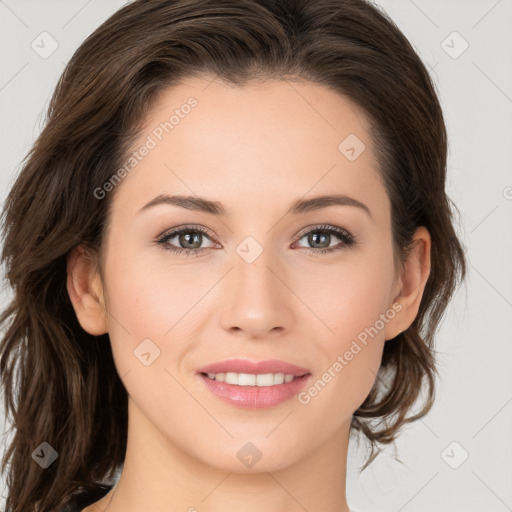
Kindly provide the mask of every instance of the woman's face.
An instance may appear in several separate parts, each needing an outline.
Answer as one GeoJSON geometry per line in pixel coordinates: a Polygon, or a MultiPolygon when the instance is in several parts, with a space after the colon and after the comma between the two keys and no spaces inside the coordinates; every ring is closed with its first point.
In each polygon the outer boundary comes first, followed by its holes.
{"type": "MultiPolygon", "coordinates": [[[[401,286],[394,273],[389,199],[379,176],[368,122],[355,106],[324,86],[303,82],[271,81],[239,88],[203,78],[191,78],[159,95],[136,145],[137,163],[114,189],[111,220],[104,248],[104,290],[108,313],[108,330],[118,371],[130,398],[130,429],[217,468],[242,472],[250,469],[246,456],[261,457],[256,466],[260,471],[283,468],[348,434],[351,417],[372,389],[386,339],[394,337],[400,329],[400,315],[395,300],[401,286]],[[199,371],[212,364],[234,359],[256,362],[278,360],[277,366],[256,368],[225,367],[246,386],[213,381],[199,371]],[[279,377],[253,377],[257,374],[295,373],[283,363],[299,366],[292,383],[279,384],[279,377]],[[309,202],[323,196],[340,196],[340,201],[309,202]],[[183,196],[191,199],[155,201],[163,196],[183,196]],[[189,232],[162,237],[179,228],[188,228],[189,232]]],[[[223,373],[223,364],[212,373],[223,373]]]]}

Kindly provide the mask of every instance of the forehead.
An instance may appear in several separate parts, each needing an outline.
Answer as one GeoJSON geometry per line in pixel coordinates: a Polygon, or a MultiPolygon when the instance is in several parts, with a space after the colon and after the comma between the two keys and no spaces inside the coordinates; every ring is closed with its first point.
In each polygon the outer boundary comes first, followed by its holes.
{"type": "Polygon", "coordinates": [[[152,104],[139,137],[131,149],[138,152],[144,146],[150,148],[125,179],[130,202],[139,205],[135,195],[156,195],[164,191],[209,197],[246,208],[248,195],[263,201],[274,202],[285,194],[296,199],[309,193],[340,192],[362,197],[381,185],[369,130],[370,124],[363,111],[342,95],[322,85],[302,81],[274,80],[251,82],[243,86],[233,86],[213,77],[190,77],[179,84],[162,90],[152,104]]]}
{"type": "Polygon", "coordinates": [[[241,87],[223,82],[219,78],[191,77],[177,85],[161,90],[155,99],[146,120],[144,134],[152,133],[159,141],[167,135],[189,135],[187,127],[193,124],[193,130],[204,136],[206,129],[209,141],[218,133],[222,133],[223,137],[230,136],[230,140],[241,140],[256,136],[255,143],[266,134],[278,142],[296,140],[306,138],[312,142],[324,140],[326,145],[338,142],[340,138],[351,133],[358,135],[361,139],[367,139],[370,125],[364,111],[347,98],[327,87],[319,84],[303,81],[279,80],[251,81],[241,87]],[[289,123],[286,130],[282,130],[283,123],[289,123]]]}

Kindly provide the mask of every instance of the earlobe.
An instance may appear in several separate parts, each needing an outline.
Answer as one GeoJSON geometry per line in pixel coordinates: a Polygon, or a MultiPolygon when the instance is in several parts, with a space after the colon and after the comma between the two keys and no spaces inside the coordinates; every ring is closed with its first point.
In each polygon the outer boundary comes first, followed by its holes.
{"type": "Polygon", "coordinates": [[[89,333],[97,336],[108,332],[108,324],[104,301],[103,288],[100,276],[94,260],[86,249],[82,246],[77,246],[71,252],[68,257],[67,264],[67,290],[78,320],[83,329],[89,333]]]}
{"type": "Polygon", "coordinates": [[[387,325],[386,334],[386,339],[392,339],[405,330],[412,324],[418,313],[421,302],[427,281],[430,274],[431,258],[431,239],[430,234],[425,227],[419,227],[414,234],[413,239],[413,246],[404,265],[403,271],[400,280],[400,290],[393,302],[395,304],[400,304],[400,311],[396,316],[392,322],[387,325]]]}

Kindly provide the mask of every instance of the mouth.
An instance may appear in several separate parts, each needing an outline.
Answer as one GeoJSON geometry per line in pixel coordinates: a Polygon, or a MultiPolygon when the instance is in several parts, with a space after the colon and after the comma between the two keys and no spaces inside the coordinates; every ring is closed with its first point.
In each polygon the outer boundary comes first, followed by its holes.
{"type": "Polygon", "coordinates": [[[276,373],[257,374],[229,372],[211,373],[203,373],[202,371],[201,375],[217,382],[224,382],[231,385],[242,386],[270,387],[292,382],[298,379],[304,378],[308,373],[300,376],[292,374],[276,373]]]}
{"type": "MultiPolygon", "coordinates": [[[[215,362],[199,369],[197,373],[202,373],[208,375],[214,374],[217,380],[221,380],[224,373],[224,376],[232,374],[242,375],[267,375],[271,374],[276,375],[291,375],[294,377],[299,377],[311,372],[307,369],[282,360],[271,360],[253,361],[248,359],[238,358],[215,362]]],[[[243,377],[241,386],[246,384],[243,384],[245,377],[243,377]]]]}
{"type": "Polygon", "coordinates": [[[255,362],[243,359],[233,359],[212,364],[201,369],[196,373],[208,390],[218,398],[237,407],[256,409],[273,407],[292,399],[305,385],[312,375],[307,369],[282,361],[275,360],[255,362]]]}

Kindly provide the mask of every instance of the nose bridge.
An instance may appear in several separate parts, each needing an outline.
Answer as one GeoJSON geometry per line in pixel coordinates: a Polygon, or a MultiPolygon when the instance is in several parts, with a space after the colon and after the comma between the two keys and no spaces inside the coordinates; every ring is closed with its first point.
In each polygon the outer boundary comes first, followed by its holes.
{"type": "Polygon", "coordinates": [[[256,298],[269,298],[274,297],[279,293],[275,289],[277,285],[274,274],[271,270],[273,262],[276,267],[276,258],[272,254],[272,250],[268,245],[264,248],[259,249],[254,246],[254,242],[244,241],[237,247],[236,251],[237,255],[234,259],[234,273],[235,287],[237,295],[244,294],[246,290],[244,288],[250,289],[256,298]]]}

